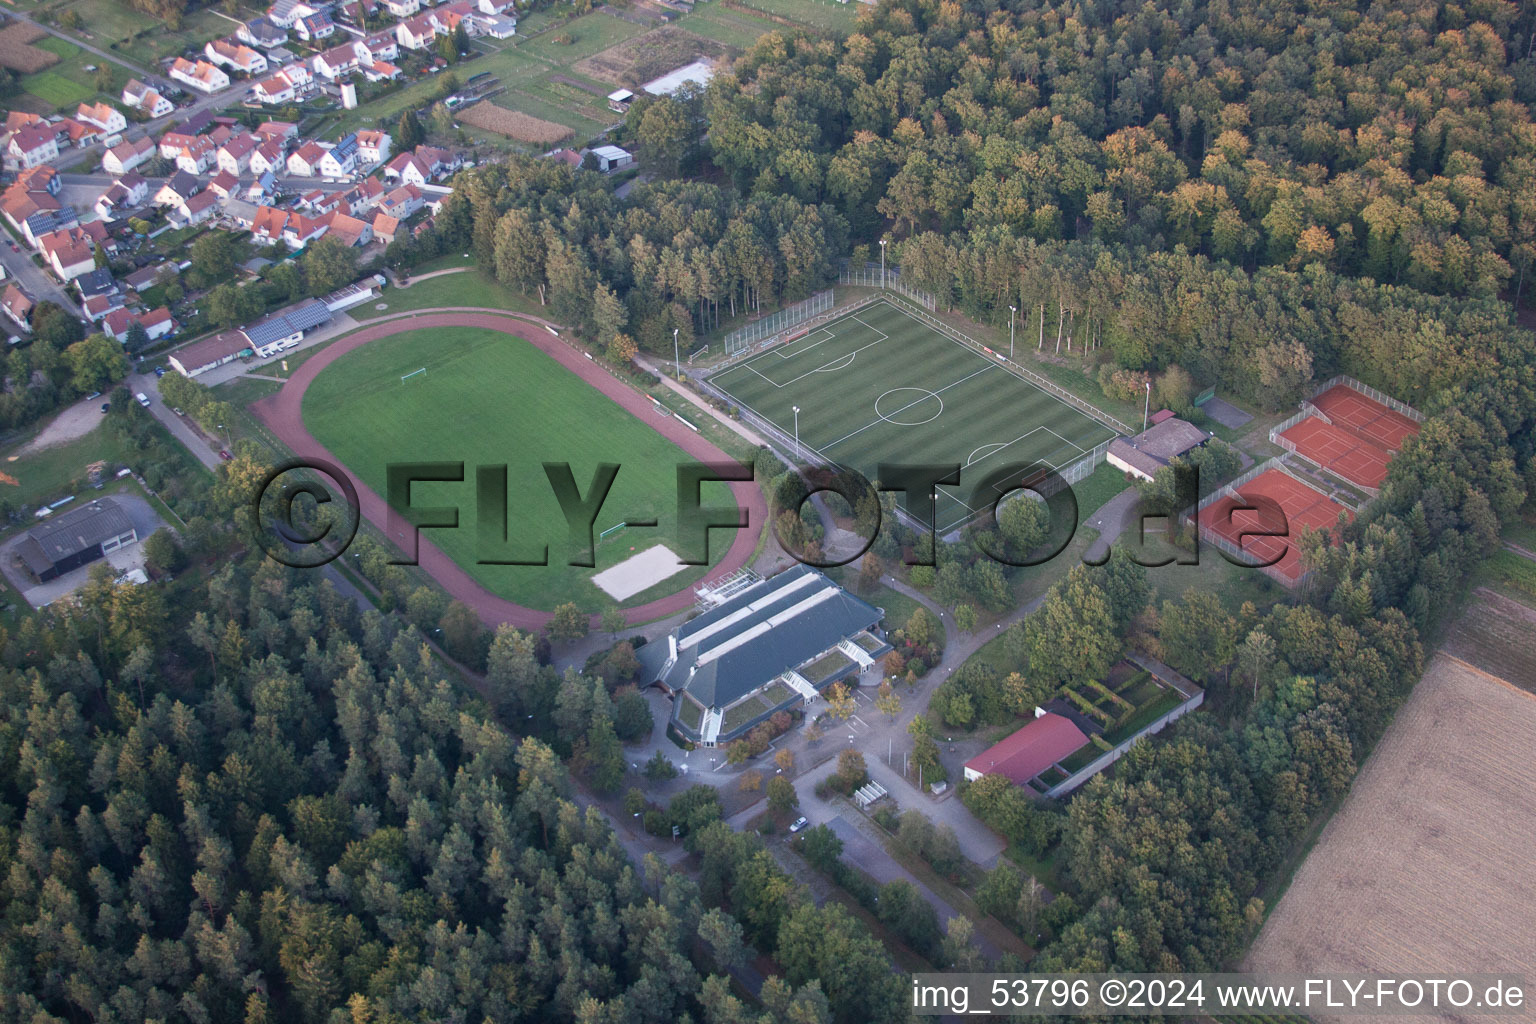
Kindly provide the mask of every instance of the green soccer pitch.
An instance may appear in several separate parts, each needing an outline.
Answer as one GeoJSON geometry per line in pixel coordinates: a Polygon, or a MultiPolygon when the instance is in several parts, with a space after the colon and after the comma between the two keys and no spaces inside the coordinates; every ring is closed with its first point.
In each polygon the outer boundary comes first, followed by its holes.
{"type": "MultiPolygon", "coordinates": [[[[676,467],[690,456],[533,346],[509,334],[477,328],[456,327],[404,333],[372,341],[322,370],[305,392],[302,408],[305,425],[357,478],[383,496],[386,492],[386,465],[392,462],[439,461],[466,463],[464,483],[423,482],[412,485],[412,507],[457,506],[460,525],[455,529],[425,529],[421,532],[491,592],[529,608],[549,610],[568,600],[593,613],[614,602],[591,582],[591,575],[661,542],[676,552],[676,467]],[[541,464],[547,461],[569,463],[580,494],[587,495],[596,465],[612,461],[621,467],[596,521],[594,534],[625,520],[656,519],[658,527],[623,530],[596,545],[596,569],[568,566],[567,525],[541,464]],[[508,533],[513,545],[549,544],[549,566],[477,565],[476,465],[508,465],[508,533]],[[423,366],[426,372],[400,380],[423,366]]],[[[628,608],[675,592],[703,578],[706,569],[690,567],[621,603],[628,608]]],[[[728,505],[734,502],[726,484],[708,483],[700,494],[703,505],[728,505]]],[[[711,559],[721,559],[729,547],[717,533],[709,547],[711,559]]]]}
{"type": "Polygon", "coordinates": [[[1074,464],[1116,432],[976,352],[946,337],[882,299],[711,376],[709,381],[738,404],[774,424],[788,438],[795,438],[797,405],[799,444],[827,460],[851,466],[873,481],[879,463],[960,464],[960,487],[939,488],[936,524],[941,534],[958,527],[982,509],[969,492],[984,475],[1008,463],[1046,464],[1058,469],[1074,464]]]}

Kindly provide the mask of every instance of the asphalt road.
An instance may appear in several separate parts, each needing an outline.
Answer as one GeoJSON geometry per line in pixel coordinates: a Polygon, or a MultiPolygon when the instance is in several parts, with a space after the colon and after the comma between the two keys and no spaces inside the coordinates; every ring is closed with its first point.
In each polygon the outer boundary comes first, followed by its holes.
{"type": "Polygon", "coordinates": [[[216,448],[210,446],[185,418],[177,416],[161,397],[158,387],[158,379],[153,372],[131,374],[124,383],[133,394],[143,393],[152,400],[148,411],[166,427],[187,450],[207,467],[216,470],[221,463],[216,448]]]}
{"type": "MultiPolygon", "coordinates": [[[[15,240],[7,235],[0,239],[0,264],[5,267],[7,280],[14,280],[36,300],[54,302],[77,316],[81,316],[81,309],[72,296],[47,273],[34,263],[26,250],[12,251],[10,243],[15,240]]],[[[7,330],[13,330],[15,325],[8,319],[4,321],[7,330]]]]}

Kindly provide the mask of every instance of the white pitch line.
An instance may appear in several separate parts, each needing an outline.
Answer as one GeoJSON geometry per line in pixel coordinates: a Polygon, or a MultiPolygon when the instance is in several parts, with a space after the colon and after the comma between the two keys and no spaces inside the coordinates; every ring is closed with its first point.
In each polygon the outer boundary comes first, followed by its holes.
{"type": "Polygon", "coordinates": [[[770,351],[778,356],[781,361],[786,361],[813,349],[837,337],[829,328],[823,327],[801,339],[786,345],[776,347],[770,351]],[[828,337],[818,339],[812,344],[800,348],[800,342],[809,340],[820,334],[824,334],[828,337]]]}
{"type": "MultiPolygon", "coordinates": [[[[891,415],[897,414],[945,391],[946,391],[994,368],[988,365],[977,371],[950,383],[934,391],[929,391],[927,395],[892,411],[891,415]]],[[[881,423],[890,422],[887,417],[877,414],[877,418],[843,437],[822,446],[819,450],[824,452],[864,431],[881,423]]],[[[892,424],[899,426],[903,424],[892,424]]]]}
{"type": "Polygon", "coordinates": [[[865,345],[861,346],[842,356],[835,357],[834,359],[781,384],[777,383],[753,367],[751,362],[741,364],[751,369],[766,381],[779,389],[791,386],[812,375],[822,372],[832,372],[827,369],[833,363],[854,355],[866,349],[880,344],[880,338],[865,345]]]}

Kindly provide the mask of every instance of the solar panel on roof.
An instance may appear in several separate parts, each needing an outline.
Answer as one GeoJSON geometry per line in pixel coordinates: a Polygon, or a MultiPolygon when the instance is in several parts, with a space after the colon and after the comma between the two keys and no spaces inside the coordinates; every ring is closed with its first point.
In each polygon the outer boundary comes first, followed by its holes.
{"type": "Polygon", "coordinates": [[[331,314],[323,302],[316,300],[286,313],[285,318],[297,329],[307,330],[326,322],[331,319],[331,314]]]}

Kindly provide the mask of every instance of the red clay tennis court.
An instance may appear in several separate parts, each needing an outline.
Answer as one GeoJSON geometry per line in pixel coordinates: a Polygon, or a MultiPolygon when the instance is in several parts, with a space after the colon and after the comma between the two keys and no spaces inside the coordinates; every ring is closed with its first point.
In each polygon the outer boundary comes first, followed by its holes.
{"type": "Polygon", "coordinates": [[[1225,496],[1198,512],[1200,527],[1238,547],[1259,562],[1279,558],[1269,568],[1270,572],[1292,583],[1300,579],[1304,571],[1296,543],[1305,529],[1326,529],[1335,525],[1340,511],[1352,519],[1354,515],[1346,507],[1284,472],[1271,469],[1241,485],[1237,492],[1245,499],[1268,498],[1284,512],[1283,519],[1272,510],[1246,510],[1230,496],[1225,496]],[[1285,532],[1276,536],[1241,536],[1250,531],[1285,532]]]}
{"type": "Polygon", "coordinates": [[[1298,454],[1347,481],[1372,489],[1379,488],[1386,475],[1388,463],[1405,438],[1418,432],[1419,426],[1414,420],[1364,395],[1345,384],[1339,384],[1313,398],[1310,404],[1334,422],[1314,416],[1308,416],[1279,435],[1293,445],[1298,454]]]}
{"type": "Polygon", "coordinates": [[[1407,437],[1419,433],[1419,424],[1410,418],[1344,384],[1339,384],[1312,399],[1310,403],[1338,425],[1354,430],[1389,452],[1396,452],[1407,437]]]}

